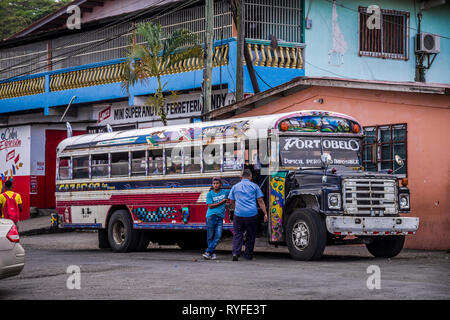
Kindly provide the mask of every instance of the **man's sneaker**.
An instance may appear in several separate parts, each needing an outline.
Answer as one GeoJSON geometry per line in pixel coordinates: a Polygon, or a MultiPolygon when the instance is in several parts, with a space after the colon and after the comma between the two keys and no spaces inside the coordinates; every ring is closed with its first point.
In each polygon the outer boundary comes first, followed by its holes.
{"type": "Polygon", "coordinates": [[[234,255],[233,254],[232,261],[238,261],[238,256],[234,255]]]}
{"type": "Polygon", "coordinates": [[[215,253],[214,252],[211,256],[211,260],[216,260],[217,258],[215,253]]]}
{"type": "Polygon", "coordinates": [[[206,259],[208,259],[208,260],[212,258],[210,253],[209,252],[205,252],[202,256],[206,259]]]}

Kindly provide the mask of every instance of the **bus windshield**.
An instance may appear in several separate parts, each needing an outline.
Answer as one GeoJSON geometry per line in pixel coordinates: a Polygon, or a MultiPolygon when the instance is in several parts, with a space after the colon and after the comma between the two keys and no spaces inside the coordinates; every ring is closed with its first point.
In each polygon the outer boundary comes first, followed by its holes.
{"type": "Polygon", "coordinates": [[[279,136],[280,150],[280,165],[283,167],[322,167],[321,156],[322,153],[329,153],[333,160],[332,165],[341,165],[349,167],[360,167],[360,159],[361,139],[354,137],[332,137],[328,136],[324,137],[317,136],[313,137],[309,136],[279,136]]]}

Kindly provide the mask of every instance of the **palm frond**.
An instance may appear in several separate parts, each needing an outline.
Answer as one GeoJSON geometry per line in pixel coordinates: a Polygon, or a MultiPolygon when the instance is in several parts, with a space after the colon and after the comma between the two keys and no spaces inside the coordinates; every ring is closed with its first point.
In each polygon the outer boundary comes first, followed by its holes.
{"type": "Polygon", "coordinates": [[[121,84],[122,89],[127,91],[128,96],[130,88],[139,82],[142,83],[150,78],[156,77],[158,82],[158,87],[155,93],[148,98],[148,103],[154,106],[157,113],[165,125],[167,125],[167,116],[164,107],[164,97],[163,93],[167,83],[161,84],[161,75],[170,67],[188,58],[201,57],[203,51],[200,45],[197,44],[197,37],[192,33],[185,29],[179,29],[175,31],[166,39],[162,39],[161,28],[160,24],[144,23],[139,23],[136,27],[136,34],[144,39],[144,44],[132,46],[126,57],[126,61],[122,65],[121,73],[124,80],[121,84]]]}

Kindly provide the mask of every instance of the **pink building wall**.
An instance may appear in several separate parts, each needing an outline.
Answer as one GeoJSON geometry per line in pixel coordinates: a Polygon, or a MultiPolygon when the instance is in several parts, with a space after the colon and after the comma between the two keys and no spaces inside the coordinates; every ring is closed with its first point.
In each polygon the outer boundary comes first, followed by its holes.
{"type": "Polygon", "coordinates": [[[421,218],[417,235],[407,236],[406,248],[446,250],[450,248],[450,150],[450,109],[450,97],[446,95],[391,92],[370,90],[350,89],[322,87],[312,87],[307,89],[238,115],[237,117],[287,112],[304,109],[314,109],[340,112],[354,117],[360,121],[363,126],[370,126],[388,124],[407,123],[407,157],[409,186],[411,193],[411,213],[407,215],[421,218]],[[313,101],[323,98],[323,105],[313,101]]]}

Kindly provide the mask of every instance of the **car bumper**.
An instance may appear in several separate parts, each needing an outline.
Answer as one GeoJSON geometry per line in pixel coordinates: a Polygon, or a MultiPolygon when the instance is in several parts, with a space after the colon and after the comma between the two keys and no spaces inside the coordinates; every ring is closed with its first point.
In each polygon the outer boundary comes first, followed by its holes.
{"type": "Polygon", "coordinates": [[[419,225],[419,218],[413,217],[358,217],[336,216],[326,216],[326,222],[327,230],[331,233],[337,235],[400,235],[415,234],[419,225]]]}
{"type": "Polygon", "coordinates": [[[16,243],[13,248],[14,249],[0,251],[0,279],[1,279],[18,275],[24,267],[25,259],[25,251],[22,246],[18,243],[16,243]]]}

